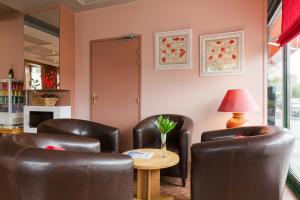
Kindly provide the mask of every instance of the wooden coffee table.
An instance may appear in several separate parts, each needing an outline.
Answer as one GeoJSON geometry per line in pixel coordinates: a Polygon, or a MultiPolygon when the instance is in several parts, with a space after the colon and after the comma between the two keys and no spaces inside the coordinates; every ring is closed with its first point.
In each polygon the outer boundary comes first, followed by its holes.
{"type": "MultiPolygon", "coordinates": [[[[136,200],[172,200],[174,197],[164,197],[160,196],[160,169],[167,168],[178,164],[179,160],[179,156],[173,152],[167,151],[167,158],[161,158],[161,149],[134,149],[134,151],[148,152],[152,152],[154,154],[152,158],[148,159],[143,159],[133,158],[134,164],[134,168],[137,169],[137,195],[136,200]]],[[[123,153],[128,155],[128,151],[123,153]]]]}

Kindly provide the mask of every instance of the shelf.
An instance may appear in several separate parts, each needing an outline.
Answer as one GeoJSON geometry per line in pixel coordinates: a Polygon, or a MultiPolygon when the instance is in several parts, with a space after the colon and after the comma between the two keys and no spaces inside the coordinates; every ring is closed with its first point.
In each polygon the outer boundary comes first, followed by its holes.
{"type": "Polygon", "coordinates": [[[0,81],[0,124],[2,124],[2,128],[14,128],[16,124],[17,125],[23,123],[23,109],[26,99],[24,88],[24,85],[22,81],[20,81],[9,79],[3,79],[1,80],[0,81]]]}

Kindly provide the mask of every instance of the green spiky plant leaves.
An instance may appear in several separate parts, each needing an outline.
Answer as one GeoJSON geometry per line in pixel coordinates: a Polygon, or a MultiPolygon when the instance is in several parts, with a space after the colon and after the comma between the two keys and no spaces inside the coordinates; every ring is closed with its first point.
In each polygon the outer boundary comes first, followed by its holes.
{"type": "Polygon", "coordinates": [[[160,115],[155,122],[156,127],[158,128],[161,134],[166,134],[173,130],[176,126],[177,123],[171,120],[167,117],[162,117],[164,116],[160,115]]]}

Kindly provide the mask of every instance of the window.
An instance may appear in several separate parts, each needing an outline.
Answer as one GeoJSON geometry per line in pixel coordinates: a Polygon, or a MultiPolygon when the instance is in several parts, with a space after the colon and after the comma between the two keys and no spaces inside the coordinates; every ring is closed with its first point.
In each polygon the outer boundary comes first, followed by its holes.
{"type": "Polygon", "coordinates": [[[283,49],[279,47],[279,46],[276,42],[280,34],[281,20],[281,16],[279,13],[269,26],[268,31],[268,59],[267,63],[268,71],[268,75],[267,79],[268,83],[268,124],[270,125],[283,126],[283,49]]]}
{"type": "Polygon", "coordinates": [[[280,34],[281,28],[281,9],[279,9],[274,15],[268,27],[268,58],[267,62],[268,72],[267,78],[268,82],[268,124],[271,125],[282,126],[290,129],[293,134],[295,134],[296,140],[296,144],[292,156],[290,166],[290,172],[288,176],[288,183],[299,198],[300,194],[300,36],[297,37],[284,47],[280,47],[276,42],[280,34]]]}
{"type": "Polygon", "coordinates": [[[291,166],[290,166],[295,175],[300,178],[300,36],[298,36],[288,44],[287,56],[287,60],[289,65],[289,71],[290,71],[289,75],[290,101],[289,100],[290,106],[289,118],[290,124],[290,129],[295,135],[296,139],[296,143],[294,151],[292,155],[291,166]]]}

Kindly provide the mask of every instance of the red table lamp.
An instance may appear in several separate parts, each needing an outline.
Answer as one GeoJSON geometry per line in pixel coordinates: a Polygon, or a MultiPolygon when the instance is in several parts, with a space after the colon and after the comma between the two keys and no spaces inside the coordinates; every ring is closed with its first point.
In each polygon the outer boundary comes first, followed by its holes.
{"type": "Polygon", "coordinates": [[[233,114],[232,118],[227,122],[226,127],[229,128],[233,128],[247,125],[247,121],[244,117],[244,113],[247,112],[254,111],[258,111],[260,110],[254,99],[251,95],[249,91],[244,89],[235,89],[231,90],[228,90],[221,103],[218,109],[219,112],[232,112],[233,114]]]}

